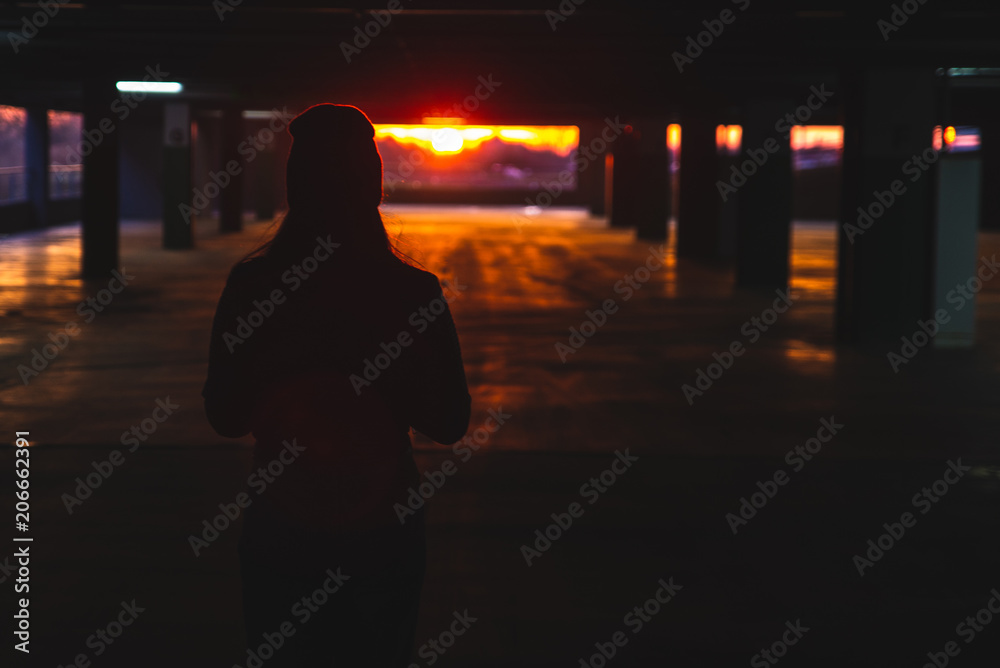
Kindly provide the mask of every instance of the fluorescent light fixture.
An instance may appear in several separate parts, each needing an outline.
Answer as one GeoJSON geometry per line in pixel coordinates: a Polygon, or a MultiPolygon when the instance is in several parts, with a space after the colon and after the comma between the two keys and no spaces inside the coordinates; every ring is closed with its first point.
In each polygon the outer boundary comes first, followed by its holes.
{"type": "Polygon", "coordinates": [[[119,91],[124,92],[166,93],[180,93],[183,89],[182,83],[176,82],[136,81],[118,81],[115,86],[119,91]]]}
{"type": "Polygon", "coordinates": [[[250,120],[265,120],[273,118],[277,116],[277,110],[272,110],[268,111],[264,110],[245,110],[241,112],[242,118],[250,120]]]}
{"type": "Polygon", "coordinates": [[[1000,68],[993,68],[987,67],[983,68],[969,67],[958,67],[956,68],[938,68],[937,73],[940,75],[944,74],[949,77],[995,77],[1000,76],[1000,68]]]}

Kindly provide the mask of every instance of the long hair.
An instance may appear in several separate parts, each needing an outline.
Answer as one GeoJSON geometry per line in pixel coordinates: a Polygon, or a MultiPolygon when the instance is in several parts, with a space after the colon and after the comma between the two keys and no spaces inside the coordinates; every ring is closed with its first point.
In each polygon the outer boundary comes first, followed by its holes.
{"type": "Polygon", "coordinates": [[[241,263],[259,257],[272,258],[290,256],[315,241],[317,236],[342,244],[344,253],[337,254],[357,260],[373,262],[394,261],[409,264],[411,259],[399,251],[387,232],[379,209],[382,199],[382,160],[374,140],[374,128],[366,115],[358,108],[350,105],[318,104],[308,108],[293,119],[287,128],[293,139],[286,166],[286,187],[289,210],[268,229],[266,239],[242,258],[241,263]]]}

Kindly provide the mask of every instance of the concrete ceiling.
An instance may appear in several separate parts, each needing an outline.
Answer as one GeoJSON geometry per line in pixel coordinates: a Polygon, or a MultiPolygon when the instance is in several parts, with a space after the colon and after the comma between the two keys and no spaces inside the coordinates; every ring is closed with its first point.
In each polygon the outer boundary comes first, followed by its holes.
{"type": "MultiPolygon", "coordinates": [[[[557,2],[499,10],[463,3],[435,3],[400,0],[403,11],[392,17],[359,52],[343,53],[366,24],[376,33],[370,10],[321,7],[304,3],[244,0],[237,5],[206,1],[165,4],[86,4],[62,6],[25,44],[14,38],[39,10],[37,4],[0,4],[0,33],[8,37],[0,48],[0,104],[42,103],[66,109],[80,108],[82,81],[87,77],[142,78],[147,66],[156,66],[184,84],[189,98],[211,106],[233,99],[245,108],[301,107],[324,100],[358,104],[380,119],[404,121],[442,112],[474,93],[480,75],[502,83],[473,114],[474,119],[540,121],[620,113],[649,114],[671,113],[695,99],[723,108],[756,91],[793,95],[811,85],[834,80],[845,69],[874,66],[1000,66],[1000,6],[990,2],[911,2],[919,9],[895,30],[885,32],[892,10],[889,3],[823,4],[787,3],[765,5],[754,0],[661,3],[653,8],[592,0],[557,2]],[[680,72],[674,57],[725,8],[733,12],[733,20],[680,72]]],[[[385,11],[388,2],[370,8],[385,11]]]]}

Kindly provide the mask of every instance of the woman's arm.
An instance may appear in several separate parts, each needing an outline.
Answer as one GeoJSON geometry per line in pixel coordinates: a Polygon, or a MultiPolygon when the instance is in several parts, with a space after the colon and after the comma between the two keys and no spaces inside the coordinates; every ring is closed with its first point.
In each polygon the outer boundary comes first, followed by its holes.
{"type": "Polygon", "coordinates": [[[436,277],[427,274],[428,289],[424,293],[432,296],[422,304],[431,314],[441,307],[430,308],[431,302],[439,299],[444,308],[440,315],[428,317],[421,316],[409,323],[418,322],[412,334],[414,341],[412,346],[402,354],[407,378],[405,394],[401,402],[408,424],[438,443],[451,444],[462,438],[468,429],[471,407],[471,399],[468,389],[458,336],[451,313],[436,277]],[[426,323],[426,329],[421,331],[421,322],[426,323]]]}

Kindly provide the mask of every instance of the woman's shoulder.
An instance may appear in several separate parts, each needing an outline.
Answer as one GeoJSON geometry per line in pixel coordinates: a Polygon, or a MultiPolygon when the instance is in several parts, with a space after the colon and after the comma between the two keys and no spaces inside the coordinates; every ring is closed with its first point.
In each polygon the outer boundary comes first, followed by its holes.
{"type": "Polygon", "coordinates": [[[438,282],[438,277],[431,272],[413,265],[400,261],[398,266],[402,276],[409,280],[423,284],[430,284],[438,282]]]}
{"type": "Polygon", "coordinates": [[[232,266],[228,275],[226,283],[227,291],[234,294],[257,292],[276,282],[270,264],[262,256],[241,260],[232,266]]]}
{"type": "Polygon", "coordinates": [[[438,277],[431,272],[403,262],[400,262],[398,273],[400,284],[407,286],[415,295],[432,297],[442,292],[441,284],[438,277]]]}
{"type": "Polygon", "coordinates": [[[229,281],[252,278],[253,277],[259,276],[267,271],[268,263],[265,257],[261,256],[257,256],[241,260],[232,266],[229,273],[229,281]]]}
{"type": "MultiPolygon", "coordinates": [[[[424,300],[433,298],[443,292],[439,278],[433,273],[400,260],[394,260],[387,264],[367,267],[364,273],[368,274],[366,282],[372,289],[379,290],[379,285],[397,294],[408,295],[412,298],[424,300]]],[[[232,289],[253,289],[263,282],[272,283],[275,273],[274,263],[262,255],[237,262],[231,269],[226,283],[232,289]]],[[[345,273],[355,276],[348,282],[355,283],[357,279],[357,266],[346,265],[331,273],[330,278],[335,282],[345,282],[345,273]]]]}
{"type": "Polygon", "coordinates": [[[242,259],[232,266],[230,273],[243,272],[262,269],[267,263],[267,257],[262,255],[258,255],[242,259]]]}

